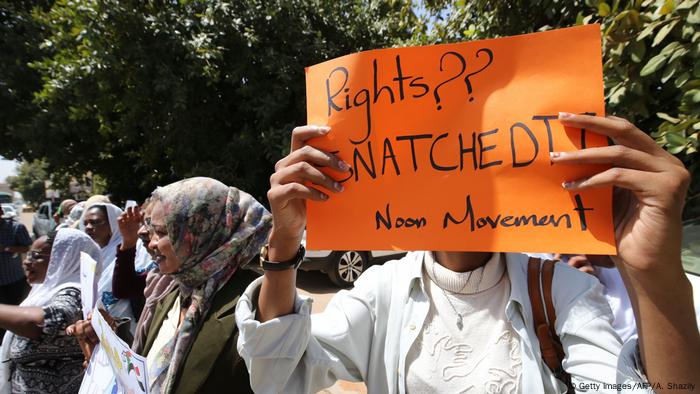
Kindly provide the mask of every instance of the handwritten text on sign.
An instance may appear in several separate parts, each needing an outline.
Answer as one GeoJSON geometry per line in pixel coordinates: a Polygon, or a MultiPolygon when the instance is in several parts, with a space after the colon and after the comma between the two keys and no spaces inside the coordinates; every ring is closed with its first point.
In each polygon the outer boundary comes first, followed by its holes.
{"type": "Polygon", "coordinates": [[[326,137],[313,140],[310,144],[335,153],[353,168],[346,174],[330,172],[346,189],[323,203],[308,202],[308,245],[309,249],[505,251],[614,253],[610,189],[570,193],[561,187],[562,181],[577,180],[603,170],[599,167],[552,165],[548,153],[607,145],[605,137],[578,129],[564,129],[557,119],[558,112],[604,114],[604,103],[599,25],[586,26],[498,39],[436,46],[375,50],[344,56],[306,69],[308,124],[330,125],[332,130],[326,137]]]}

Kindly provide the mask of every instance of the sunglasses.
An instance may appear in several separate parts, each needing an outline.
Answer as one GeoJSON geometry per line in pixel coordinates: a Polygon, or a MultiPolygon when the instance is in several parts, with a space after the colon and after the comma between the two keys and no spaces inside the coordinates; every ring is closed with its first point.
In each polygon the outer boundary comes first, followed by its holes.
{"type": "Polygon", "coordinates": [[[42,262],[47,260],[51,257],[50,256],[49,254],[40,252],[40,251],[33,250],[28,252],[27,256],[27,260],[33,263],[39,262],[42,261],[42,262]]]}

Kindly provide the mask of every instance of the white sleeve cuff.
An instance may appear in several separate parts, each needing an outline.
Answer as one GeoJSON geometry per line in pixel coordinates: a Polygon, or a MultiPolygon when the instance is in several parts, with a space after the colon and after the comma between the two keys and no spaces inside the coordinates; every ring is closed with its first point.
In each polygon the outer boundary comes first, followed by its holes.
{"type": "Polygon", "coordinates": [[[238,349],[250,369],[251,358],[287,358],[298,359],[306,347],[310,333],[310,318],[312,302],[311,297],[302,297],[297,294],[294,303],[294,313],[276,318],[262,323],[256,319],[258,294],[264,277],[260,277],[251,283],[242,295],[236,306],[236,321],[239,328],[238,349]]]}
{"type": "Polygon", "coordinates": [[[618,358],[617,373],[617,382],[622,392],[627,393],[654,393],[654,387],[648,380],[644,372],[644,367],[639,352],[637,336],[633,336],[627,341],[623,345],[618,358]]]}

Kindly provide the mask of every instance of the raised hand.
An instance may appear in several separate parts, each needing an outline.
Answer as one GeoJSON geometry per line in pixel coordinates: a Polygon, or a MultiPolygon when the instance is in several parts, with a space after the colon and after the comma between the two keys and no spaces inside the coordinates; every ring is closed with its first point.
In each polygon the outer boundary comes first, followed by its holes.
{"type": "Polygon", "coordinates": [[[623,263],[633,270],[650,270],[667,267],[669,261],[680,262],[681,217],[684,200],[690,180],[689,173],[680,161],[660,147],[647,135],[629,122],[621,118],[566,114],[562,113],[559,118],[564,126],[581,128],[610,137],[618,145],[592,148],[569,152],[554,152],[551,160],[556,164],[608,164],[611,168],[588,178],[566,182],[563,186],[569,190],[581,190],[611,186],[616,187],[614,209],[618,255],[612,257],[617,264],[623,263]]]}
{"type": "MultiPolygon", "coordinates": [[[[274,173],[270,178],[270,188],[267,194],[273,217],[273,228],[269,239],[268,260],[272,262],[283,262],[292,259],[298,251],[306,223],[306,200],[323,201],[333,198],[318,188],[321,187],[335,193],[342,192],[343,187],[330,176],[323,173],[318,167],[326,167],[342,172],[348,172],[350,167],[334,155],[308,145],[307,140],[325,135],[330,132],[330,128],[317,126],[303,126],[293,129],[291,143],[291,152],[276,164],[274,173]]],[[[266,271],[258,300],[260,321],[264,321],[283,315],[292,313],[295,294],[296,271],[289,269],[282,271],[266,271]]]]}
{"type": "Polygon", "coordinates": [[[306,222],[306,200],[325,201],[330,196],[318,189],[318,185],[334,192],[341,192],[344,188],[332,178],[320,171],[318,167],[328,167],[345,173],[350,167],[336,156],[305,144],[310,139],[325,135],[330,131],[330,127],[310,126],[302,126],[294,129],[292,133],[291,153],[276,163],[275,172],[270,178],[270,189],[267,194],[273,216],[273,229],[270,241],[282,239],[290,243],[289,248],[281,248],[271,242],[270,248],[275,248],[274,254],[282,254],[282,260],[293,257],[301,239],[306,222]]]}
{"type": "Polygon", "coordinates": [[[700,369],[700,339],[693,306],[693,290],[683,270],[680,255],[682,231],[682,208],[691,176],[680,161],[657,145],[650,137],[626,120],[615,117],[599,117],[561,113],[559,118],[564,126],[583,128],[612,138],[617,145],[585,149],[572,152],[554,152],[551,157],[554,164],[608,164],[611,168],[584,179],[567,181],[563,186],[570,190],[583,190],[592,188],[613,186],[615,230],[618,254],[611,257],[619,269],[632,302],[639,334],[639,348],[646,374],[650,382],[659,382],[659,393],[667,388],[667,384],[678,382],[697,382],[700,369]]]}
{"type": "Polygon", "coordinates": [[[143,216],[138,206],[127,208],[125,212],[121,214],[117,221],[123,240],[121,247],[121,250],[126,250],[135,247],[138,237],[138,231],[142,224],[143,216]]]}

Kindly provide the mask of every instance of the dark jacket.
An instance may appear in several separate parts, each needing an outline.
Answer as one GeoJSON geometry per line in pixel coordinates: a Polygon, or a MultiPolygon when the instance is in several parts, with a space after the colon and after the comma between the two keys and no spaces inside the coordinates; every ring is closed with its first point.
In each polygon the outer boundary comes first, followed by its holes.
{"type": "MultiPolygon", "coordinates": [[[[211,307],[186,359],[176,377],[175,393],[209,393],[220,392],[251,393],[249,377],[244,361],[238,354],[236,346],[238,335],[234,312],[238,299],[248,285],[256,278],[257,274],[240,268],[215,296],[211,307]]],[[[143,354],[147,356],[164,320],[179,295],[179,290],[175,289],[158,303],[144,346],[143,354]]]]}

